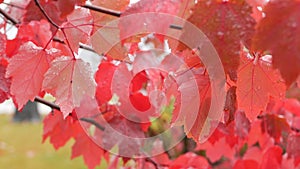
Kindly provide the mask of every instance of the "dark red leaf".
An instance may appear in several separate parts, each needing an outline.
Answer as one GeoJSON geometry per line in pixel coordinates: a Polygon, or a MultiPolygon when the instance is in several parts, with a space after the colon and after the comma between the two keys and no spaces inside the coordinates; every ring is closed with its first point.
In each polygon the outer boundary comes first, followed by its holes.
{"type": "Polygon", "coordinates": [[[235,115],[235,129],[234,127],[235,132],[237,135],[238,136],[243,139],[247,137],[249,133],[251,126],[251,122],[250,124],[249,118],[248,120],[244,112],[242,111],[237,111],[235,115]]]}
{"type": "MultiPolygon", "coordinates": [[[[246,1],[242,0],[232,0],[228,1],[212,0],[201,0],[194,6],[194,12],[188,20],[195,25],[202,31],[203,31],[213,44],[219,54],[220,57],[226,72],[234,75],[239,66],[240,44],[241,42],[247,45],[249,45],[251,39],[254,32],[255,20],[251,16],[251,8],[246,1]]],[[[188,31],[185,35],[183,32],[183,36],[188,36],[188,31]]],[[[236,79],[232,77],[232,80],[236,80],[236,79]]]]}
{"type": "Polygon", "coordinates": [[[279,69],[282,76],[285,80],[288,86],[295,81],[298,76],[300,72],[300,48],[298,44],[300,43],[300,9],[300,1],[294,0],[288,0],[284,1],[280,0],[273,0],[268,3],[264,8],[264,12],[266,16],[258,23],[257,30],[253,40],[252,46],[254,50],[266,51],[270,51],[273,57],[273,66],[279,69]],[[294,62],[293,66],[290,65],[294,62]]]}
{"type": "Polygon", "coordinates": [[[277,141],[279,142],[280,138],[286,138],[288,135],[290,131],[290,127],[285,118],[279,117],[278,115],[270,114],[266,114],[263,118],[263,120],[262,127],[264,131],[265,131],[277,141]]]}

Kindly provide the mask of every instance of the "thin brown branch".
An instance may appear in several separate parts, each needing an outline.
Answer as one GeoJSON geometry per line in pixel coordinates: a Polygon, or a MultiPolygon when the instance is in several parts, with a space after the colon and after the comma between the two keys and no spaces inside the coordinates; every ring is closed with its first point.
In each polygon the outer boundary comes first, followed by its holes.
{"type": "Polygon", "coordinates": [[[16,19],[12,17],[8,14],[2,9],[0,9],[0,14],[2,15],[9,21],[14,25],[20,24],[18,23],[20,22],[16,19]]]}
{"type": "Polygon", "coordinates": [[[114,16],[119,17],[121,16],[121,12],[119,11],[114,10],[98,6],[86,4],[81,6],[81,7],[85,8],[98,12],[114,16]]]}
{"type": "MultiPolygon", "coordinates": [[[[79,43],[79,47],[82,49],[87,50],[91,52],[97,53],[92,47],[85,44],[79,43]]],[[[54,36],[53,41],[63,44],[65,44],[66,45],[64,41],[56,37],[55,38],[54,36]]]]}
{"type": "Polygon", "coordinates": [[[152,159],[150,157],[146,157],[145,160],[146,161],[152,163],[156,169],[158,169],[162,167],[170,167],[167,165],[162,165],[156,162],[152,159]]]}
{"type": "Polygon", "coordinates": [[[105,127],[104,127],[97,122],[91,118],[80,118],[79,120],[90,123],[91,124],[96,125],[94,126],[103,131],[105,130],[105,127]]]}
{"type": "Polygon", "coordinates": [[[60,112],[60,107],[57,105],[42,98],[37,96],[37,98],[36,96],[34,101],[41,103],[50,107],[53,109],[59,110],[60,112]]]}
{"type": "Polygon", "coordinates": [[[58,29],[60,28],[49,16],[39,2],[39,0],[34,0],[35,3],[40,10],[46,18],[52,25],[58,29]]]}
{"type": "Polygon", "coordinates": [[[97,53],[92,47],[85,44],[79,43],[79,47],[82,49],[84,49],[92,52],[97,53]]]}
{"type": "MultiPolygon", "coordinates": [[[[59,111],[60,111],[60,107],[54,103],[48,101],[42,98],[37,96],[34,101],[41,103],[59,111]]],[[[104,127],[91,118],[80,118],[79,120],[86,122],[87,122],[94,125],[99,129],[103,131],[104,131],[105,127],[104,127]]]]}
{"type": "Polygon", "coordinates": [[[144,160],[151,163],[152,163],[156,169],[158,169],[158,164],[153,160],[149,157],[148,157],[144,160]]]}
{"type": "Polygon", "coordinates": [[[176,25],[175,24],[171,24],[169,27],[173,29],[182,30],[184,28],[182,26],[176,25]]]}

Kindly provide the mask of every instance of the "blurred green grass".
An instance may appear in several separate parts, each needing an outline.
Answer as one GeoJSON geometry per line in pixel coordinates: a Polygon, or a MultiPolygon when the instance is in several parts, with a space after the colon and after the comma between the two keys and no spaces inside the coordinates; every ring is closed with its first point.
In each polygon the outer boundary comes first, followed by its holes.
{"type": "Polygon", "coordinates": [[[75,169],[83,169],[88,168],[84,165],[82,157],[70,160],[71,152],[71,147],[73,143],[73,140],[69,141],[65,146],[56,151],[48,141],[48,140],[42,145],[42,123],[21,123],[19,124],[11,122],[11,116],[7,115],[0,115],[0,169],[66,169],[70,168],[75,169]]]}

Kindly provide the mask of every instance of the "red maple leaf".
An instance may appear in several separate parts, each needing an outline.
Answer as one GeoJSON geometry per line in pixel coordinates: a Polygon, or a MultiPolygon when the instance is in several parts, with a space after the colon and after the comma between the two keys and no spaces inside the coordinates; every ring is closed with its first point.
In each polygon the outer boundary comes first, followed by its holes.
{"type": "MultiPolygon", "coordinates": [[[[245,45],[249,45],[251,39],[254,32],[255,20],[251,16],[251,8],[246,1],[242,0],[232,0],[228,1],[212,0],[204,1],[206,0],[201,0],[195,5],[192,16],[187,20],[195,25],[202,31],[203,31],[213,44],[217,51],[220,57],[226,72],[229,73],[232,80],[236,80],[236,71],[239,65],[240,45],[241,42],[245,44],[245,45]]],[[[194,36],[192,35],[188,35],[188,31],[187,33],[183,33],[183,36],[194,36]]]]}
{"type": "Polygon", "coordinates": [[[57,98],[56,103],[60,106],[65,118],[67,117],[74,107],[79,106],[82,99],[86,96],[94,97],[95,93],[95,84],[90,68],[89,64],[80,59],[75,60],[69,57],[60,57],[54,60],[45,75],[45,78],[43,82],[43,89],[51,94],[57,98]]]}
{"type": "Polygon", "coordinates": [[[73,119],[73,117],[69,116],[68,117],[64,119],[62,114],[60,111],[54,110],[54,111],[45,117],[43,121],[44,126],[43,133],[43,143],[49,136],[50,138],[50,143],[55,147],[53,148],[58,149],[66,144],[68,140],[69,140],[73,137],[76,132],[74,131],[73,130],[80,126],[79,122],[78,121],[73,119]]]}
{"type": "Polygon", "coordinates": [[[55,56],[59,54],[57,50],[53,49],[48,50],[44,50],[43,48],[37,46],[31,42],[29,42],[22,45],[18,51],[12,58],[9,62],[7,69],[6,76],[12,78],[11,90],[11,94],[15,97],[19,109],[21,109],[25,103],[26,104],[28,100],[34,100],[35,96],[39,94],[42,90],[42,86],[44,75],[48,69],[51,62],[55,56]]]}
{"type": "Polygon", "coordinates": [[[93,169],[98,165],[100,164],[102,158],[105,154],[104,155],[105,151],[104,150],[100,148],[100,146],[95,143],[84,131],[80,131],[75,138],[75,142],[73,146],[72,147],[72,153],[71,157],[72,159],[82,155],[85,163],[88,167],[89,169],[93,169]]]}
{"type": "Polygon", "coordinates": [[[251,120],[255,119],[260,113],[262,111],[266,108],[269,98],[272,97],[275,99],[283,98],[286,87],[284,83],[280,80],[281,76],[277,70],[272,69],[271,64],[267,57],[258,58],[258,55],[254,58],[248,58],[245,56],[241,56],[242,62],[238,71],[237,92],[238,103],[239,109],[244,110],[248,118],[251,120]]]}
{"type": "Polygon", "coordinates": [[[254,50],[267,51],[271,52],[273,57],[273,66],[279,69],[282,76],[285,80],[288,86],[295,81],[298,76],[300,72],[300,46],[299,48],[300,39],[299,34],[300,36],[300,2],[296,0],[288,0],[284,1],[280,0],[273,0],[268,3],[264,8],[264,12],[266,16],[258,23],[257,30],[253,40],[252,46],[254,50]],[[290,65],[294,62],[293,66],[290,65]]]}

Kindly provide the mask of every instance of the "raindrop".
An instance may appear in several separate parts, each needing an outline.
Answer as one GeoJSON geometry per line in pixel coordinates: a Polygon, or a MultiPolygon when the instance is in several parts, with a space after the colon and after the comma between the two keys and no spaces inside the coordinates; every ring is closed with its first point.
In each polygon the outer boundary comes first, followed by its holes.
{"type": "Polygon", "coordinates": [[[224,37],[224,33],[220,31],[216,33],[218,34],[216,35],[218,35],[220,39],[223,39],[224,37]]]}

